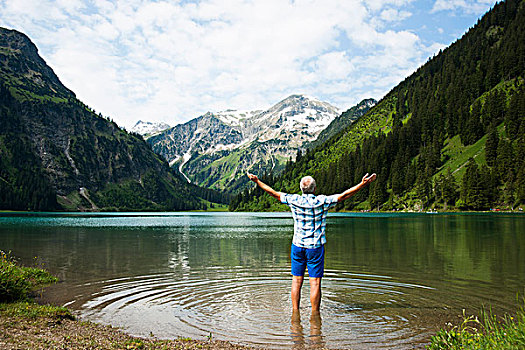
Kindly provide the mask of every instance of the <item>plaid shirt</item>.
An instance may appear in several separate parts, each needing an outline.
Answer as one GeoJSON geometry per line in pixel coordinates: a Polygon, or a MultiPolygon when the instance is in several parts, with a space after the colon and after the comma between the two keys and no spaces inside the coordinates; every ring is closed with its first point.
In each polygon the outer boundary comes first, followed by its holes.
{"type": "Polygon", "coordinates": [[[326,243],[325,231],[326,221],[328,210],[336,205],[337,201],[337,195],[327,196],[322,195],[316,196],[312,194],[305,194],[301,195],[295,194],[287,194],[283,193],[280,199],[282,203],[290,206],[294,220],[294,234],[292,243],[298,247],[307,248],[318,248],[326,243]]]}

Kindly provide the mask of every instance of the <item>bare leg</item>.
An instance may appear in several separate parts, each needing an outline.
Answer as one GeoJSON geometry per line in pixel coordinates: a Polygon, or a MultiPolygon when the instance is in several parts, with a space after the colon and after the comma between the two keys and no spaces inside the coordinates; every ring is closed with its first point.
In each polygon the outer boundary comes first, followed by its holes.
{"type": "Polygon", "coordinates": [[[292,283],[291,295],[292,301],[292,305],[294,310],[298,310],[300,305],[301,288],[303,283],[304,277],[305,276],[293,276],[292,283]]]}
{"type": "Polygon", "coordinates": [[[321,295],[321,278],[311,278],[309,279],[310,285],[310,298],[312,310],[312,313],[318,313],[320,309],[321,295]]]}

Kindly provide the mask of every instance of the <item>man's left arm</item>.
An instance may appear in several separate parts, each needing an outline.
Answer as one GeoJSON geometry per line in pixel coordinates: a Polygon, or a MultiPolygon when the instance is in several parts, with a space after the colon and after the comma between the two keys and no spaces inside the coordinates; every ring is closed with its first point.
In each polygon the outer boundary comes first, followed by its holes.
{"type": "Polygon", "coordinates": [[[276,191],[268,185],[259,180],[257,176],[253,174],[249,173],[246,175],[262,189],[273,197],[280,201],[281,199],[281,194],[283,193],[276,191]]]}
{"type": "Polygon", "coordinates": [[[358,184],[338,195],[336,195],[337,197],[338,202],[341,202],[349,198],[355,194],[364,187],[375,180],[376,179],[376,175],[374,172],[372,175],[368,176],[368,172],[363,178],[361,182],[358,184]]]}

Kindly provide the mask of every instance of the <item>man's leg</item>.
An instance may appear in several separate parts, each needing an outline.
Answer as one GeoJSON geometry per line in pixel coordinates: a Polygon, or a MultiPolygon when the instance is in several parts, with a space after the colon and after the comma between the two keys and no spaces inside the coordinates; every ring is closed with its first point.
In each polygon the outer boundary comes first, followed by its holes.
{"type": "Polygon", "coordinates": [[[292,305],[294,310],[298,310],[300,305],[301,289],[303,283],[304,277],[305,276],[293,276],[292,283],[291,295],[292,301],[292,305]]]}
{"type": "Polygon", "coordinates": [[[312,313],[318,313],[320,309],[321,297],[321,280],[324,274],[324,259],[325,251],[324,246],[320,246],[322,247],[307,250],[307,263],[310,279],[309,277],[310,287],[310,298],[312,310],[312,313]]]}
{"type": "Polygon", "coordinates": [[[320,311],[321,295],[321,277],[316,278],[312,276],[309,280],[310,284],[310,298],[312,310],[312,313],[317,313],[320,311]]]}
{"type": "Polygon", "coordinates": [[[304,278],[304,274],[306,267],[306,262],[305,249],[296,246],[292,244],[291,251],[291,272],[293,276],[292,283],[291,295],[292,301],[292,305],[294,310],[298,310],[300,305],[301,289],[303,282],[304,278]]]}

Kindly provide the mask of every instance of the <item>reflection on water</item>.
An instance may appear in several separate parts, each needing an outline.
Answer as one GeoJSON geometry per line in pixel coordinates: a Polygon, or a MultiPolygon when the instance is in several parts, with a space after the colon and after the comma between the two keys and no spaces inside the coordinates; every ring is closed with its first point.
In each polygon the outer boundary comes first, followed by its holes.
{"type": "Polygon", "coordinates": [[[290,245],[294,225],[288,213],[186,213],[106,214],[53,214],[17,215],[3,214],[0,218],[0,250],[10,250],[29,265],[37,255],[48,269],[59,276],[62,282],[47,291],[49,299],[78,311],[83,318],[121,327],[133,334],[166,338],[185,336],[203,339],[211,334],[214,338],[274,348],[401,348],[423,347],[437,329],[460,314],[463,308],[475,313],[482,305],[491,305],[496,312],[508,312],[516,309],[516,293],[523,293],[525,284],[524,250],[525,246],[525,223],[523,215],[475,215],[331,214],[328,219],[326,261],[321,314],[311,315],[308,297],[310,287],[305,283],[300,313],[291,313],[290,245]]]}
{"type": "Polygon", "coordinates": [[[303,326],[301,322],[301,312],[293,309],[291,319],[291,332],[293,345],[292,349],[320,349],[325,348],[325,344],[322,333],[322,321],[321,314],[316,312],[311,314],[309,320],[310,325],[308,334],[305,334],[303,326]]]}

